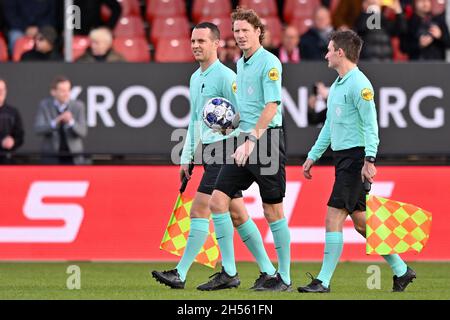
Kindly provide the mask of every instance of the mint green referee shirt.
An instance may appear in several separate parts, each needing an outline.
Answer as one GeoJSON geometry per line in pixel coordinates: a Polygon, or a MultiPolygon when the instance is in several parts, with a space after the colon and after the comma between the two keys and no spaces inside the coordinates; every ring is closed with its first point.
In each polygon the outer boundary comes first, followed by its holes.
{"type": "Polygon", "coordinates": [[[229,136],[225,136],[212,130],[205,125],[202,119],[202,113],[203,107],[209,99],[217,97],[223,97],[231,102],[238,112],[236,96],[236,73],[224,65],[218,59],[214,63],[209,66],[203,73],[200,68],[194,72],[190,79],[190,108],[191,112],[190,121],[186,138],[181,157],[181,164],[189,164],[200,141],[204,144],[209,144],[226,139],[232,135],[238,135],[239,129],[234,130],[229,136]]]}
{"type": "Polygon", "coordinates": [[[351,70],[340,80],[339,76],[330,88],[327,104],[327,114],[325,123],[316,142],[307,156],[314,161],[318,160],[330,144],[333,151],[343,150],[355,147],[365,147],[365,156],[371,156],[376,157],[379,140],[378,134],[377,115],[374,100],[374,91],[372,85],[366,76],[357,67],[351,70]]]}
{"type": "Polygon", "coordinates": [[[281,94],[282,88],[281,84],[282,74],[282,66],[280,60],[274,55],[266,50],[261,46],[250,58],[248,61],[244,62],[244,57],[238,60],[237,65],[237,95],[240,112],[240,124],[239,128],[244,132],[251,132],[255,126],[266,104],[272,102],[276,102],[279,106],[276,114],[269,125],[269,128],[282,126],[281,99],[281,94]]]}

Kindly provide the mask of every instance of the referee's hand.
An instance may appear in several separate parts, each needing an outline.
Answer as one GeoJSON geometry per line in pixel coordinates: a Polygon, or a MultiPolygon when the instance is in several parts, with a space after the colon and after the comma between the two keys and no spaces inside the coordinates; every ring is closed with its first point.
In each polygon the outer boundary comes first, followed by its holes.
{"type": "Polygon", "coordinates": [[[364,178],[365,178],[371,183],[373,183],[373,177],[376,175],[377,171],[377,170],[374,164],[367,161],[365,161],[361,173],[361,178],[364,183],[364,178]]]}
{"type": "Polygon", "coordinates": [[[313,160],[308,158],[304,163],[303,166],[303,174],[306,179],[312,179],[312,175],[311,175],[310,171],[314,163],[314,161],[313,160]]]}
{"type": "Polygon", "coordinates": [[[189,173],[189,165],[187,164],[181,164],[180,167],[180,179],[182,183],[183,181],[183,177],[184,179],[185,175],[188,180],[192,177],[191,176],[189,173]]]}

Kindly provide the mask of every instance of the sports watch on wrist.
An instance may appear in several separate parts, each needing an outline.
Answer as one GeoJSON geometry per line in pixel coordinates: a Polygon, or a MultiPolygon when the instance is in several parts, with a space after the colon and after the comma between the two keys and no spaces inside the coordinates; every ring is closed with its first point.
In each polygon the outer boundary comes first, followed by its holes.
{"type": "Polygon", "coordinates": [[[366,155],[365,160],[370,163],[374,163],[376,162],[376,158],[372,156],[367,156],[366,155]]]}
{"type": "Polygon", "coordinates": [[[248,135],[246,138],[246,140],[249,140],[255,143],[256,145],[258,138],[257,140],[256,136],[252,135],[248,135]]]}

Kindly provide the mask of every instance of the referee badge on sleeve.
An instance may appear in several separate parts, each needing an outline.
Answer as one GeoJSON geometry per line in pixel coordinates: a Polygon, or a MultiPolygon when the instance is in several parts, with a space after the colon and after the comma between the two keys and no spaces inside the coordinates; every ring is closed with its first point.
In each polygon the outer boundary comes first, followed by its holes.
{"type": "Polygon", "coordinates": [[[271,68],[268,74],[269,79],[273,81],[275,81],[279,80],[279,72],[276,68],[272,68],[272,70],[271,68]]]}
{"type": "Polygon", "coordinates": [[[362,88],[361,94],[362,98],[367,101],[368,101],[372,100],[374,95],[372,90],[368,88],[364,88],[363,90],[362,88]]]}

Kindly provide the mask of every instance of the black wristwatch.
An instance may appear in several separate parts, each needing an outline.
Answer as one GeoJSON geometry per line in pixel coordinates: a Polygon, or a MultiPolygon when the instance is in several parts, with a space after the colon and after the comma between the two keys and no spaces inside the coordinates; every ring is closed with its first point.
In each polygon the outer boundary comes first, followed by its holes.
{"type": "Polygon", "coordinates": [[[256,136],[252,135],[248,135],[246,138],[246,140],[249,140],[255,143],[256,145],[258,138],[257,140],[256,136]]]}
{"type": "Polygon", "coordinates": [[[370,163],[374,163],[376,162],[376,158],[372,156],[367,156],[366,155],[365,160],[370,163]]]}

